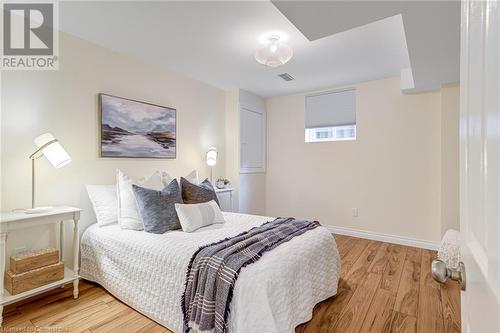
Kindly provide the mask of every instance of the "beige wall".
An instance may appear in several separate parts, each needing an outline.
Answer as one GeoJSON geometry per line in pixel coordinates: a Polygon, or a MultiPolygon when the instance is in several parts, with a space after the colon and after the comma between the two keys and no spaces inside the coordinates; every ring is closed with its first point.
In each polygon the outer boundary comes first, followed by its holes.
{"type": "MultiPolygon", "coordinates": [[[[356,84],[357,94],[357,140],[306,144],[304,140],[304,93],[267,99],[268,125],[268,159],[266,183],[266,214],[274,216],[295,216],[316,219],[327,225],[337,226],[437,242],[441,238],[442,162],[442,152],[441,148],[442,132],[441,91],[417,94],[401,94],[398,77],[356,84]],[[352,208],[359,208],[359,217],[353,217],[352,208]]],[[[458,113],[451,104],[451,99],[456,98],[450,95],[449,111],[458,113]]]]}
{"type": "Polygon", "coordinates": [[[239,206],[239,212],[248,214],[259,215],[266,215],[265,205],[266,203],[266,173],[248,173],[246,174],[240,174],[240,184],[239,189],[240,193],[239,206]]]}
{"type": "Polygon", "coordinates": [[[459,106],[459,97],[460,93],[458,84],[444,86],[441,91],[442,115],[442,130],[441,134],[442,146],[442,207],[441,218],[442,224],[441,229],[443,234],[449,229],[460,230],[459,205],[459,106]]]}
{"type": "MultiPolygon", "coordinates": [[[[50,132],[55,135],[73,158],[73,163],[61,169],[54,169],[44,157],[38,161],[38,205],[73,205],[83,207],[82,219],[84,226],[93,220],[93,213],[84,188],[84,184],[110,184],[114,182],[115,170],[119,168],[134,176],[141,177],[158,169],[165,170],[175,176],[181,176],[196,168],[204,178],[210,174],[205,162],[205,152],[208,147],[215,146],[219,152],[219,161],[214,172],[214,178],[225,174],[225,112],[223,91],[170,71],[138,62],[133,59],[65,34],[60,33],[60,70],[54,71],[2,72],[2,118],[1,129],[2,151],[2,210],[30,206],[30,163],[28,156],[35,148],[32,139],[43,132],[50,132]],[[156,159],[107,159],[98,157],[98,118],[97,94],[101,92],[177,108],[177,160],[156,159]]],[[[45,235],[52,241],[54,237],[50,230],[45,229],[35,233],[25,234],[16,241],[16,234],[9,238],[10,247],[24,245],[35,248],[44,246],[45,235]]]]}
{"type": "Polygon", "coordinates": [[[238,89],[226,92],[225,101],[225,116],[226,154],[225,166],[226,172],[226,177],[231,181],[231,185],[234,189],[233,194],[233,210],[237,212],[239,211],[239,188],[240,150],[240,129],[238,125],[240,121],[239,104],[239,91],[238,89]]]}

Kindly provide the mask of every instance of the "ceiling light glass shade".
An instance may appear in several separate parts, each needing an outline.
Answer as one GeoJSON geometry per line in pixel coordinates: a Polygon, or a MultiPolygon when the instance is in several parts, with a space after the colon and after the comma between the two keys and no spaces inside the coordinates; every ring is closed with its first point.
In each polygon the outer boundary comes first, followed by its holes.
{"type": "Polygon", "coordinates": [[[206,161],[207,165],[211,166],[215,166],[217,162],[217,152],[216,148],[212,147],[210,148],[209,148],[206,154],[206,161]]]}
{"type": "Polygon", "coordinates": [[[55,168],[60,168],[70,163],[72,160],[68,153],[64,149],[61,145],[55,138],[51,133],[45,133],[35,138],[34,141],[35,145],[39,148],[42,148],[41,151],[43,154],[55,168]]]}
{"type": "Polygon", "coordinates": [[[256,61],[264,65],[271,67],[276,67],[284,64],[290,60],[293,56],[293,52],[292,48],[285,43],[280,41],[280,37],[275,35],[268,37],[266,44],[260,47],[256,50],[255,57],[256,61]]]}

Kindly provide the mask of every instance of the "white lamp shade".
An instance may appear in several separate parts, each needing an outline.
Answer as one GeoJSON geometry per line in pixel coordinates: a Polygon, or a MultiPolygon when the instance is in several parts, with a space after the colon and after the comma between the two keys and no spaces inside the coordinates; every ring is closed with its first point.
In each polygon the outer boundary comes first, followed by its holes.
{"type": "MultiPolygon", "coordinates": [[[[41,151],[43,154],[55,168],[60,168],[70,163],[72,160],[71,158],[58,141],[56,141],[51,143],[44,147],[41,151]]],[[[35,138],[34,141],[35,145],[39,148],[45,145],[50,142],[55,140],[55,137],[49,133],[45,133],[35,138]]]]}
{"type": "Polygon", "coordinates": [[[217,162],[217,150],[213,147],[211,148],[209,148],[206,154],[206,161],[207,165],[211,166],[215,166],[217,162]]]}
{"type": "Polygon", "coordinates": [[[266,44],[261,46],[257,49],[255,53],[255,57],[256,61],[264,65],[271,67],[276,67],[284,64],[290,60],[293,56],[293,52],[292,48],[283,42],[280,42],[279,36],[269,36],[266,44]]]}

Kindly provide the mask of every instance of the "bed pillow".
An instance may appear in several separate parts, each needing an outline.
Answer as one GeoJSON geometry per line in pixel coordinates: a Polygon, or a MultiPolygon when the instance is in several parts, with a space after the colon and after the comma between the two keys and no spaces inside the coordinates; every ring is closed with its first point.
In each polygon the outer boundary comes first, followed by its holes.
{"type": "Polygon", "coordinates": [[[181,225],[184,232],[192,232],[202,227],[214,224],[225,223],[225,221],[221,211],[217,203],[213,200],[208,202],[196,204],[175,204],[175,209],[181,225]]]}
{"type": "Polygon", "coordinates": [[[97,221],[98,226],[100,227],[118,222],[118,200],[117,196],[116,185],[86,185],[88,195],[93,207],[97,221]]]}
{"type": "Polygon", "coordinates": [[[145,231],[150,233],[161,234],[171,230],[179,229],[181,228],[174,204],[182,204],[182,199],[180,189],[177,180],[173,179],[163,190],[159,191],[138,186],[134,184],[132,186],[136,199],[139,212],[145,231]]]}
{"type": "Polygon", "coordinates": [[[208,202],[213,200],[220,206],[217,196],[213,187],[211,183],[206,179],[198,185],[192,183],[185,179],[186,178],[181,177],[181,189],[183,202],[186,204],[194,204],[208,202]]]}
{"type": "Polygon", "coordinates": [[[135,197],[132,187],[133,183],[149,189],[160,190],[164,188],[163,178],[160,172],[155,172],[150,177],[139,182],[135,182],[125,174],[117,169],[118,218],[118,222],[123,229],[142,230],[144,229],[142,221],[139,214],[135,197]]]}
{"type": "MultiPolygon", "coordinates": [[[[163,171],[157,171],[153,174],[156,182],[157,178],[157,174],[160,175],[163,186],[163,187],[168,185],[174,178],[171,177],[167,172],[163,171]]],[[[137,184],[143,184],[148,182],[148,181],[151,177],[143,177],[138,180],[137,184]]]]}
{"type": "Polygon", "coordinates": [[[199,179],[197,170],[193,170],[183,178],[194,184],[199,184],[199,179]]]}

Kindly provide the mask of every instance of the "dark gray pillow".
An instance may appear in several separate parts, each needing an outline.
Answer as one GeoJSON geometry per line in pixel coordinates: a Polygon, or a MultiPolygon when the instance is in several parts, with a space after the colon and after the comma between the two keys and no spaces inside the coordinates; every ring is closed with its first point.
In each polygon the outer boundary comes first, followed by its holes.
{"type": "Polygon", "coordinates": [[[185,179],[186,178],[181,177],[181,184],[182,198],[185,204],[194,204],[208,202],[213,200],[220,206],[217,196],[213,187],[211,183],[206,179],[198,185],[192,183],[185,179]]]}
{"type": "Polygon", "coordinates": [[[180,229],[181,227],[175,208],[175,203],[183,203],[180,189],[177,180],[175,179],[161,191],[141,187],[136,185],[132,185],[137,203],[138,209],[144,225],[144,230],[150,233],[161,234],[171,230],[180,229]]]}

